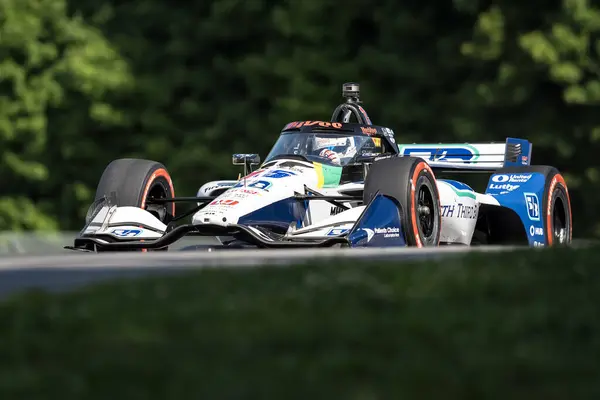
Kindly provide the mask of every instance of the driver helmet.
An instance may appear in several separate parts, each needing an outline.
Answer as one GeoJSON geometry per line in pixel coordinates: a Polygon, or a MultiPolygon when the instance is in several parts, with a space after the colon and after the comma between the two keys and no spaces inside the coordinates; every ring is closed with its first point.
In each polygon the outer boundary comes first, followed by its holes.
{"type": "Polygon", "coordinates": [[[356,153],[356,146],[355,139],[351,137],[316,136],[313,139],[313,152],[321,157],[327,158],[335,164],[337,165],[341,165],[341,158],[353,157],[356,153]]]}

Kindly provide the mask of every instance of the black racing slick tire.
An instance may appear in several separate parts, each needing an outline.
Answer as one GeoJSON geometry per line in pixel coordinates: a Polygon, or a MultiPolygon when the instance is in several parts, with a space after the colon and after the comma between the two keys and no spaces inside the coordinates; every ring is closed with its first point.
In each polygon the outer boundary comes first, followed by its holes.
{"type": "Polygon", "coordinates": [[[564,178],[555,167],[539,165],[534,165],[530,166],[516,166],[503,168],[495,172],[495,174],[516,174],[539,173],[545,175],[545,181],[543,198],[541,206],[542,210],[543,221],[545,229],[545,246],[566,245],[572,242],[572,218],[570,198],[568,191],[567,185],[564,178]]]}
{"type": "Polygon", "coordinates": [[[376,161],[370,167],[365,182],[363,196],[363,203],[367,205],[378,192],[396,199],[400,203],[402,228],[408,245],[419,247],[431,247],[439,245],[441,230],[441,215],[440,200],[435,176],[432,169],[424,159],[412,157],[394,157],[376,161]]]}
{"type": "Polygon", "coordinates": [[[161,222],[168,224],[175,215],[175,203],[155,204],[148,204],[148,198],[175,198],[175,193],[171,177],[163,164],[154,161],[141,159],[127,159],[115,159],[104,170],[97,187],[95,198],[96,202],[105,196],[110,197],[113,192],[116,196],[116,206],[132,206],[144,209],[155,215],[161,222]]]}

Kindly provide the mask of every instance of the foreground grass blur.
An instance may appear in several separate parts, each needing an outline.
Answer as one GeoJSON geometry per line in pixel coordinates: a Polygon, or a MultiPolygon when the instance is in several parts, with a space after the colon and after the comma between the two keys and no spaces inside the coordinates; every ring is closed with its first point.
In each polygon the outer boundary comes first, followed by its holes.
{"type": "Polygon", "coordinates": [[[600,393],[600,305],[600,249],[532,250],[501,254],[478,254],[435,262],[393,263],[373,262],[359,263],[317,262],[302,266],[204,270],[180,276],[111,283],[59,295],[32,293],[19,295],[0,305],[0,399],[168,399],[183,398],[212,399],[412,399],[433,398],[456,399],[559,399],[596,398],[600,393]]]}

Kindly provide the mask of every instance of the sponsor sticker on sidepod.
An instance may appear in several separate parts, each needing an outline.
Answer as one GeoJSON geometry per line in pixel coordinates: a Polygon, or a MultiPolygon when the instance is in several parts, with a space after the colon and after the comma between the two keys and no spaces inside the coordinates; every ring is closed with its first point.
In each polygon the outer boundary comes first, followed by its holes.
{"type": "Polygon", "coordinates": [[[519,188],[520,186],[521,185],[502,184],[495,184],[491,183],[489,187],[490,190],[504,190],[509,191],[509,192],[519,188]]]}
{"type": "Polygon", "coordinates": [[[531,225],[529,228],[529,232],[531,236],[544,236],[544,231],[542,228],[531,225]]]}
{"type": "Polygon", "coordinates": [[[375,228],[374,231],[375,234],[383,234],[385,238],[390,237],[399,237],[400,235],[400,229],[396,227],[388,227],[386,228],[375,228]]]}
{"type": "Polygon", "coordinates": [[[532,176],[532,174],[501,174],[499,175],[495,175],[492,179],[492,181],[499,183],[507,183],[505,182],[514,183],[526,183],[532,176]]]}
{"type": "Polygon", "coordinates": [[[492,182],[487,189],[492,190],[499,190],[512,191],[519,188],[520,184],[528,182],[532,175],[533,174],[500,174],[492,177],[492,182]]]}

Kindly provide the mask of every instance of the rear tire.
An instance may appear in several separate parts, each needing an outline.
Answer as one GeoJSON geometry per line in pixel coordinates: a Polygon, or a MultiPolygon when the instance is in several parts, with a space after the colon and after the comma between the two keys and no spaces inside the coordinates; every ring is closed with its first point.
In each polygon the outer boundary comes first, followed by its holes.
{"type": "Polygon", "coordinates": [[[175,203],[169,203],[157,205],[153,204],[147,204],[147,200],[151,198],[174,198],[175,194],[171,177],[163,164],[151,160],[135,159],[118,159],[111,162],[104,171],[98,184],[95,197],[96,201],[105,196],[110,196],[113,191],[116,195],[117,206],[130,206],[142,208],[154,214],[161,222],[168,224],[175,215],[175,203]]]}
{"type": "Polygon", "coordinates": [[[434,173],[426,161],[420,158],[410,157],[394,157],[377,161],[370,166],[365,182],[363,196],[363,201],[366,206],[378,192],[394,198],[400,203],[402,228],[408,245],[419,247],[430,247],[439,245],[441,229],[441,215],[439,194],[434,173]]]}
{"type": "Polygon", "coordinates": [[[503,168],[495,172],[495,174],[517,174],[540,173],[545,175],[545,181],[542,205],[542,218],[544,222],[545,232],[545,246],[564,245],[571,243],[572,239],[572,219],[570,199],[568,192],[567,185],[563,177],[557,169],[550,166],[535,165],[533,166],[516,166],[503,168]]]}

